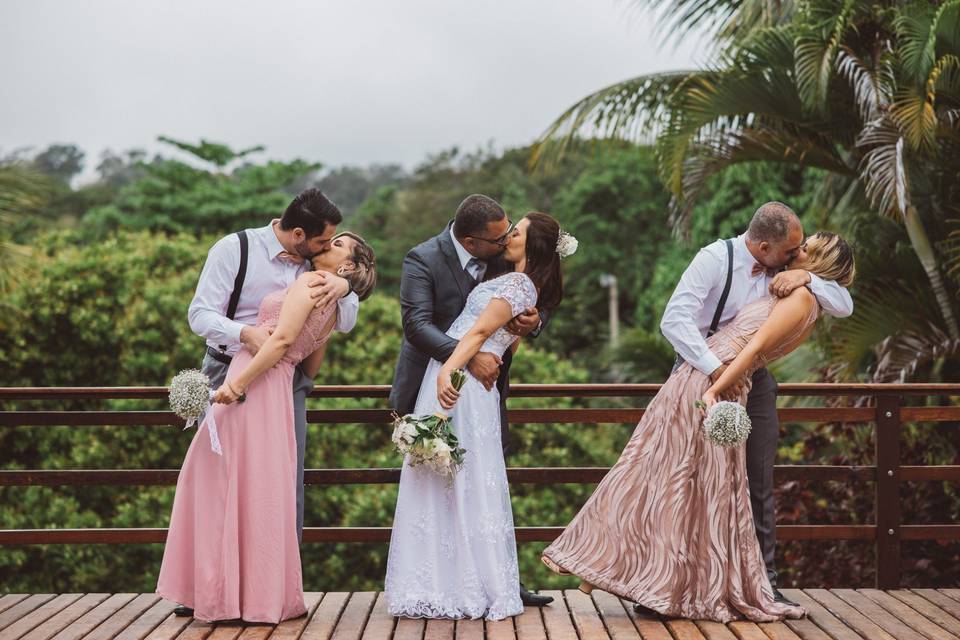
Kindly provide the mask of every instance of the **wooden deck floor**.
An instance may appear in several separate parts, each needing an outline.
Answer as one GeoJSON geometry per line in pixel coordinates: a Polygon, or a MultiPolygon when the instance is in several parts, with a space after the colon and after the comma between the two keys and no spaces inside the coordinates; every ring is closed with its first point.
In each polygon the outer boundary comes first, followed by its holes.
{"type": "Polygon", "coordinates": [[[519,617],[498,622],[395,619],[387,614],[382,593],[307,593],[308,616],[277,625],[209,624],[172,615],[174,605],[151,594],[11,594],[0,597],[0,640],[496,640],[960,640],[960,589],[925,589],[882,591],[870,589],[784,590],[786,594],[806,607],[810,613],[804,620],[767,624],[736,622],[726,625],[700,621],[649,618],[635,615],[630,604],[598,590],[589,596],[575,590],[546,592],[557,599],[542,610],[529,608],[519,617]]]}

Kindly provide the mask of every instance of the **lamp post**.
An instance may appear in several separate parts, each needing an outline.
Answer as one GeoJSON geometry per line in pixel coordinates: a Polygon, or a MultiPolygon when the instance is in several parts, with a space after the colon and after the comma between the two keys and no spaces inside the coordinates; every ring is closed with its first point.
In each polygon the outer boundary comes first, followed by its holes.
{"type": "Polygon", "coordinates": [[[608,288],[609,339],[611,347],[615,347],[618,341],[619,335],[619,313],[618,290],[618,281],[616,276],[612,274],[607,273],[599,275],[599,279],[601,286],[608,288]]]}

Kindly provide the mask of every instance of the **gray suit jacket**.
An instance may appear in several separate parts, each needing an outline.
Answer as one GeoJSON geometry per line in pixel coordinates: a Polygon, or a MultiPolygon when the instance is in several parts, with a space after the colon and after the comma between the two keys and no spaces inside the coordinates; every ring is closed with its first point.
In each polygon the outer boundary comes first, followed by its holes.
{"type": "MultiPolygon", "coordinates": [[[[431,358],[444,362],[453,352],[459,342],[444,333],[462,311],[475,282],[462,268],[450,235],[451,222],[443,232],[410,250],[403,261],[400,299],[404,336],[389,399],[391,407],[401,415],[413,412],[426,367],[431,358]]],[[[507,437],[506,401],[509,390],[509,368],[513,354],[508,350],[504,355],[497,386],[500,392],[502,435],[505,444],[507,437]]],[[[495,259],[488,265],[487,278],[502,274],[508,268],[495,259]]]]}

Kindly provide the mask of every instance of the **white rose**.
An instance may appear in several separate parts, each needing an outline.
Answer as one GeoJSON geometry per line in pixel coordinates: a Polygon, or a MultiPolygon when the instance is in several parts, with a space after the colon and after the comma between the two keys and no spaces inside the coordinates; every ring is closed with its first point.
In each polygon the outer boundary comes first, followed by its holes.
{"type": "Polygon", "coordinates": [[[415,425],[411,423],[405,422],[400,425],[401,427],[401,438],[408,444],[412,444],[417,436],[417,429],[415,425]]]}

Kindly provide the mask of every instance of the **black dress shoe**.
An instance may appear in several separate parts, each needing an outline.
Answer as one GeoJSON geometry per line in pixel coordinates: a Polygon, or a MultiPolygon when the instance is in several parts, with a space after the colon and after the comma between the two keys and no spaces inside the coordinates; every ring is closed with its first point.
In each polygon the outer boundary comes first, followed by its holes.
{"type": "Polygon", "coordinates": [[[789,599],[785,596],[777,589],[773,588],[774,601],[777,603],[784,604],[790,606],[799,607],[799,604],[789,599]]]}
{"type": "Polygon", "coordinates": [[[653,617],[659,616],[658,612],[643,605],[636,602],[633,606],[635,613],[642,615],[653,617]]]}
{"type": "Polygon", "coordinates": [[[522,583],[520,585],[520,595],[522,603],[526,606],[542,607],[553,602],[554,598],[550,596],[539,595],[526,589],[522,583]]]}
{"type": "Polygon", "coordinates": [[[181,605],[176,607],[173,611],[174,615],[180,617],[192,617],[194,614],[194,609],[181,605]]]}

